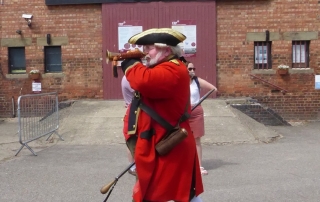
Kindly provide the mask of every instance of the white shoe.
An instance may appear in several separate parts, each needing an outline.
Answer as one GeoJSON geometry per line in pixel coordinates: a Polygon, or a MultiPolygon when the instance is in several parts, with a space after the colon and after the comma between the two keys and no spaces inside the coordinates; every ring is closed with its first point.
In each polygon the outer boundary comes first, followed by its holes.
{"type": "Polygon", "coordinates": [[[208,175],[208,171],[203,168],[205,167],[200,167],[201,175],[208,175]]]}
{"type": "Polygon", "coordinates": [[[129,169],[128,172],[130,174],[136,176],[136,169],[129,169]]]}
{"type": "Polygon", "coordinates": [[[136,176],[136,165],[134,164],[128,171],[129,174],[136,176]]]}

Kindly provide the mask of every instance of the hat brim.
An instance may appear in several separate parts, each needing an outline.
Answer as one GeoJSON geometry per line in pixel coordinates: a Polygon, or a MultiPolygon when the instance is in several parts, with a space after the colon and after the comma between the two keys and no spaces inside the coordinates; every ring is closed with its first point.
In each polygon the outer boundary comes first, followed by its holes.
{"type": "Polygon", "coordinates": [[[179,32],[173,29],[169,28],[161,28],[159,29],[150,29],[135,35],[131,37],[128,41],[130,44],[145,45],[152,45],[156,43],[160,43],[165,44],[172,46],[175,46],[182,42],[186,39],[186,36],[179,32]]]}

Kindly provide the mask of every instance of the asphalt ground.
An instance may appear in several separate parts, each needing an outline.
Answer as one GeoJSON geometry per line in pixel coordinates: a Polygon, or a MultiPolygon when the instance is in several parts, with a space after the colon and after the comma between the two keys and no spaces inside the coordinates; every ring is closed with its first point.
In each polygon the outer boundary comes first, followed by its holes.
{"type": "MultiPolygon", "coordinates": [[[[205,201],[255,202],[262,201],[299,202],[303,201],[314,202],[319,201],[320,195],[320,126],[319,122],[312,122],[294,126],[287,126],[271,127],[284,137],[268,144],[264,143],[257,143],[218,145],[203,145],[203,165],[209,171],[209,175],[203,177],[205,192],[200,196],[205,201]]],[[[14,158],[8,159],[0,163],[0,201],[21,202],[32,202],[53,201],[74,202],[103,201],[106,195],[100,194],[100,188],[111,181],[129,165],[126,155],[125,144],[86,145],[71,145],[65,144],[61,141],[54,145],[43,149],[37,152],[38,156],[34,156],[29,152],[14,158]]],[[[134,182],[134,177],[126,173],[119,180],[108,201],[116,202],[131,201],[131,192],[134,182]]]]}
{"type": "MultiPolygon", "coordinates": [[[[65,141],[60,141],[60,144],[75,145],[96,145],[119,144],[124,144],[124,138],[122,134],[123,123],[123,119],[126,109],[123,101],[87,100],[79,100],[77,101],[70,101],[70,106],[59,110],[59,126],[56,132],[62,136],[65,141]]],[[[269,142],[281,137],[278,133],[271,129],[245,115],[241,112],[226,104],[226,100],[213,99],[211,100],[205,100],[202,104],[205,111],[205,135],[202,139],[203,144],[211,145],[213,144],[220,145],[246,143],[269,142]]],[[[18,128],[19,122],[17,117],[0,120],[0,161],[14,158],[16,153],[20,148],[18,128]]],[[[37,139],[28,143],[28,144],[35,153],[58,143],[57,135],[53,134],[46,142],[47,137],[37,139]]],[[[29,155],[30,151],[24,148],[18,155],[29,155]]],[[[24,122],[27,126],[28,122],[24,122]]]]}
{"type": "MultiPolygon", "coordinates": [[[[126,148],[121,133],[122,117],[125,110],[122,102],[91,101],[86,100],[76,102],[70,107],[60,111],[60,126],[58,131],[65,141],[60,140],[54,133],[47,142],[45,136],[28,144],[38,155],[34,156],[26,147],[17,156],[13,156],[21,146],[18,141],[17,118],[0,120],[0,202],[34,202],[53,201],[74,202],[103,201],[107,195],[100,194],[100,188],[114,180],[129,164],[127,157],[126,148]]],[[[295,123],[291,126],[267,127],[258,123],[226,105],[223,100],[204,101],[203,106],[205,110],[206,134],[203,140],[203,164],[210,174],[203,177],[205,191],[201,196],[204,202],[219,201],[251,202],[264,201],[300,201],[319,201],[320,174],[319,170],[320,122],[295,123]]],[[[124,174],[119,180],[108,201],[117,202],[130,201],[135,178],[128,174],[124,174]]]]}

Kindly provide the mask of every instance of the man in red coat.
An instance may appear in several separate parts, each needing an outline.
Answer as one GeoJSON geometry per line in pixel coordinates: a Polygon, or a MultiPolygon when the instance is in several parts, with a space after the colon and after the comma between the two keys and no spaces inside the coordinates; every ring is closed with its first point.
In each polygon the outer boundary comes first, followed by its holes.
{"type": "Polygon", "coordinates": [[[203,187],[195,142],[187,119],[178,124],[188,132],[188,136],[177,145],[166,155],[159,155],[156,151],[155,147],[160,140],[166,135],[166,129],[153,119],[135,103],[143,103],[151,108],[165,120],[173,126],[177,124],[184,113],[190,114],[190,79],[186,66],[179,59],[182,51],[178,44],[184,41],[186,37],[178,31],[168,28],[162,28],[160,29],[150,29],[131,37],[128,42],[132,44],[142,45],[146,54],[146,66],[142,64],[139,58],[130,58],[123,61],[121,66],[131,86],[136,92],[135,101],[132,102],[129,115],[129,134],[136,136],[135,159],[138,180],[133,190],[133,198],[135,202],[156,202],[177,201],[181,202],[198,201],[202,201],[197,196],[203,192],[203,187]]]}

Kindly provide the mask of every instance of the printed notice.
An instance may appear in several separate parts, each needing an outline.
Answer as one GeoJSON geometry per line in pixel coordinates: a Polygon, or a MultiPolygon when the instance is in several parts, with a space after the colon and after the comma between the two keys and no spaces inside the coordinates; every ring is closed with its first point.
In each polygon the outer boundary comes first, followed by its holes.
{"type": "Polygon", "coordinates": [[[32,82],[32,91],[35,93],[40,93],[41,91],[41,82],[32,82]]]}
{"type": "Polygon", "coordinates": [[[118,44],[119,52],[121,53],[126,52],[133,49],[137,48],[141,50],[142,52],[142,46],[138,46],[134,44],[129,44],[128,42],[129,38],[138,33],[142,32],[142,30],[141,21],[123,21],[125,22],[118,23],[118,44]]]}
{"type": "Polygon", "coordinates": [[[196,39],[196,25],[194,20],[179,20],[172,22],[172,29],[174,29],[182,33],[186,36],[186,40],[184,40],[184,42],[179,44],[183,50],[183,56],[186,57],[192,57],[196,55],[196,48],[197,44],[196,39]]]}

